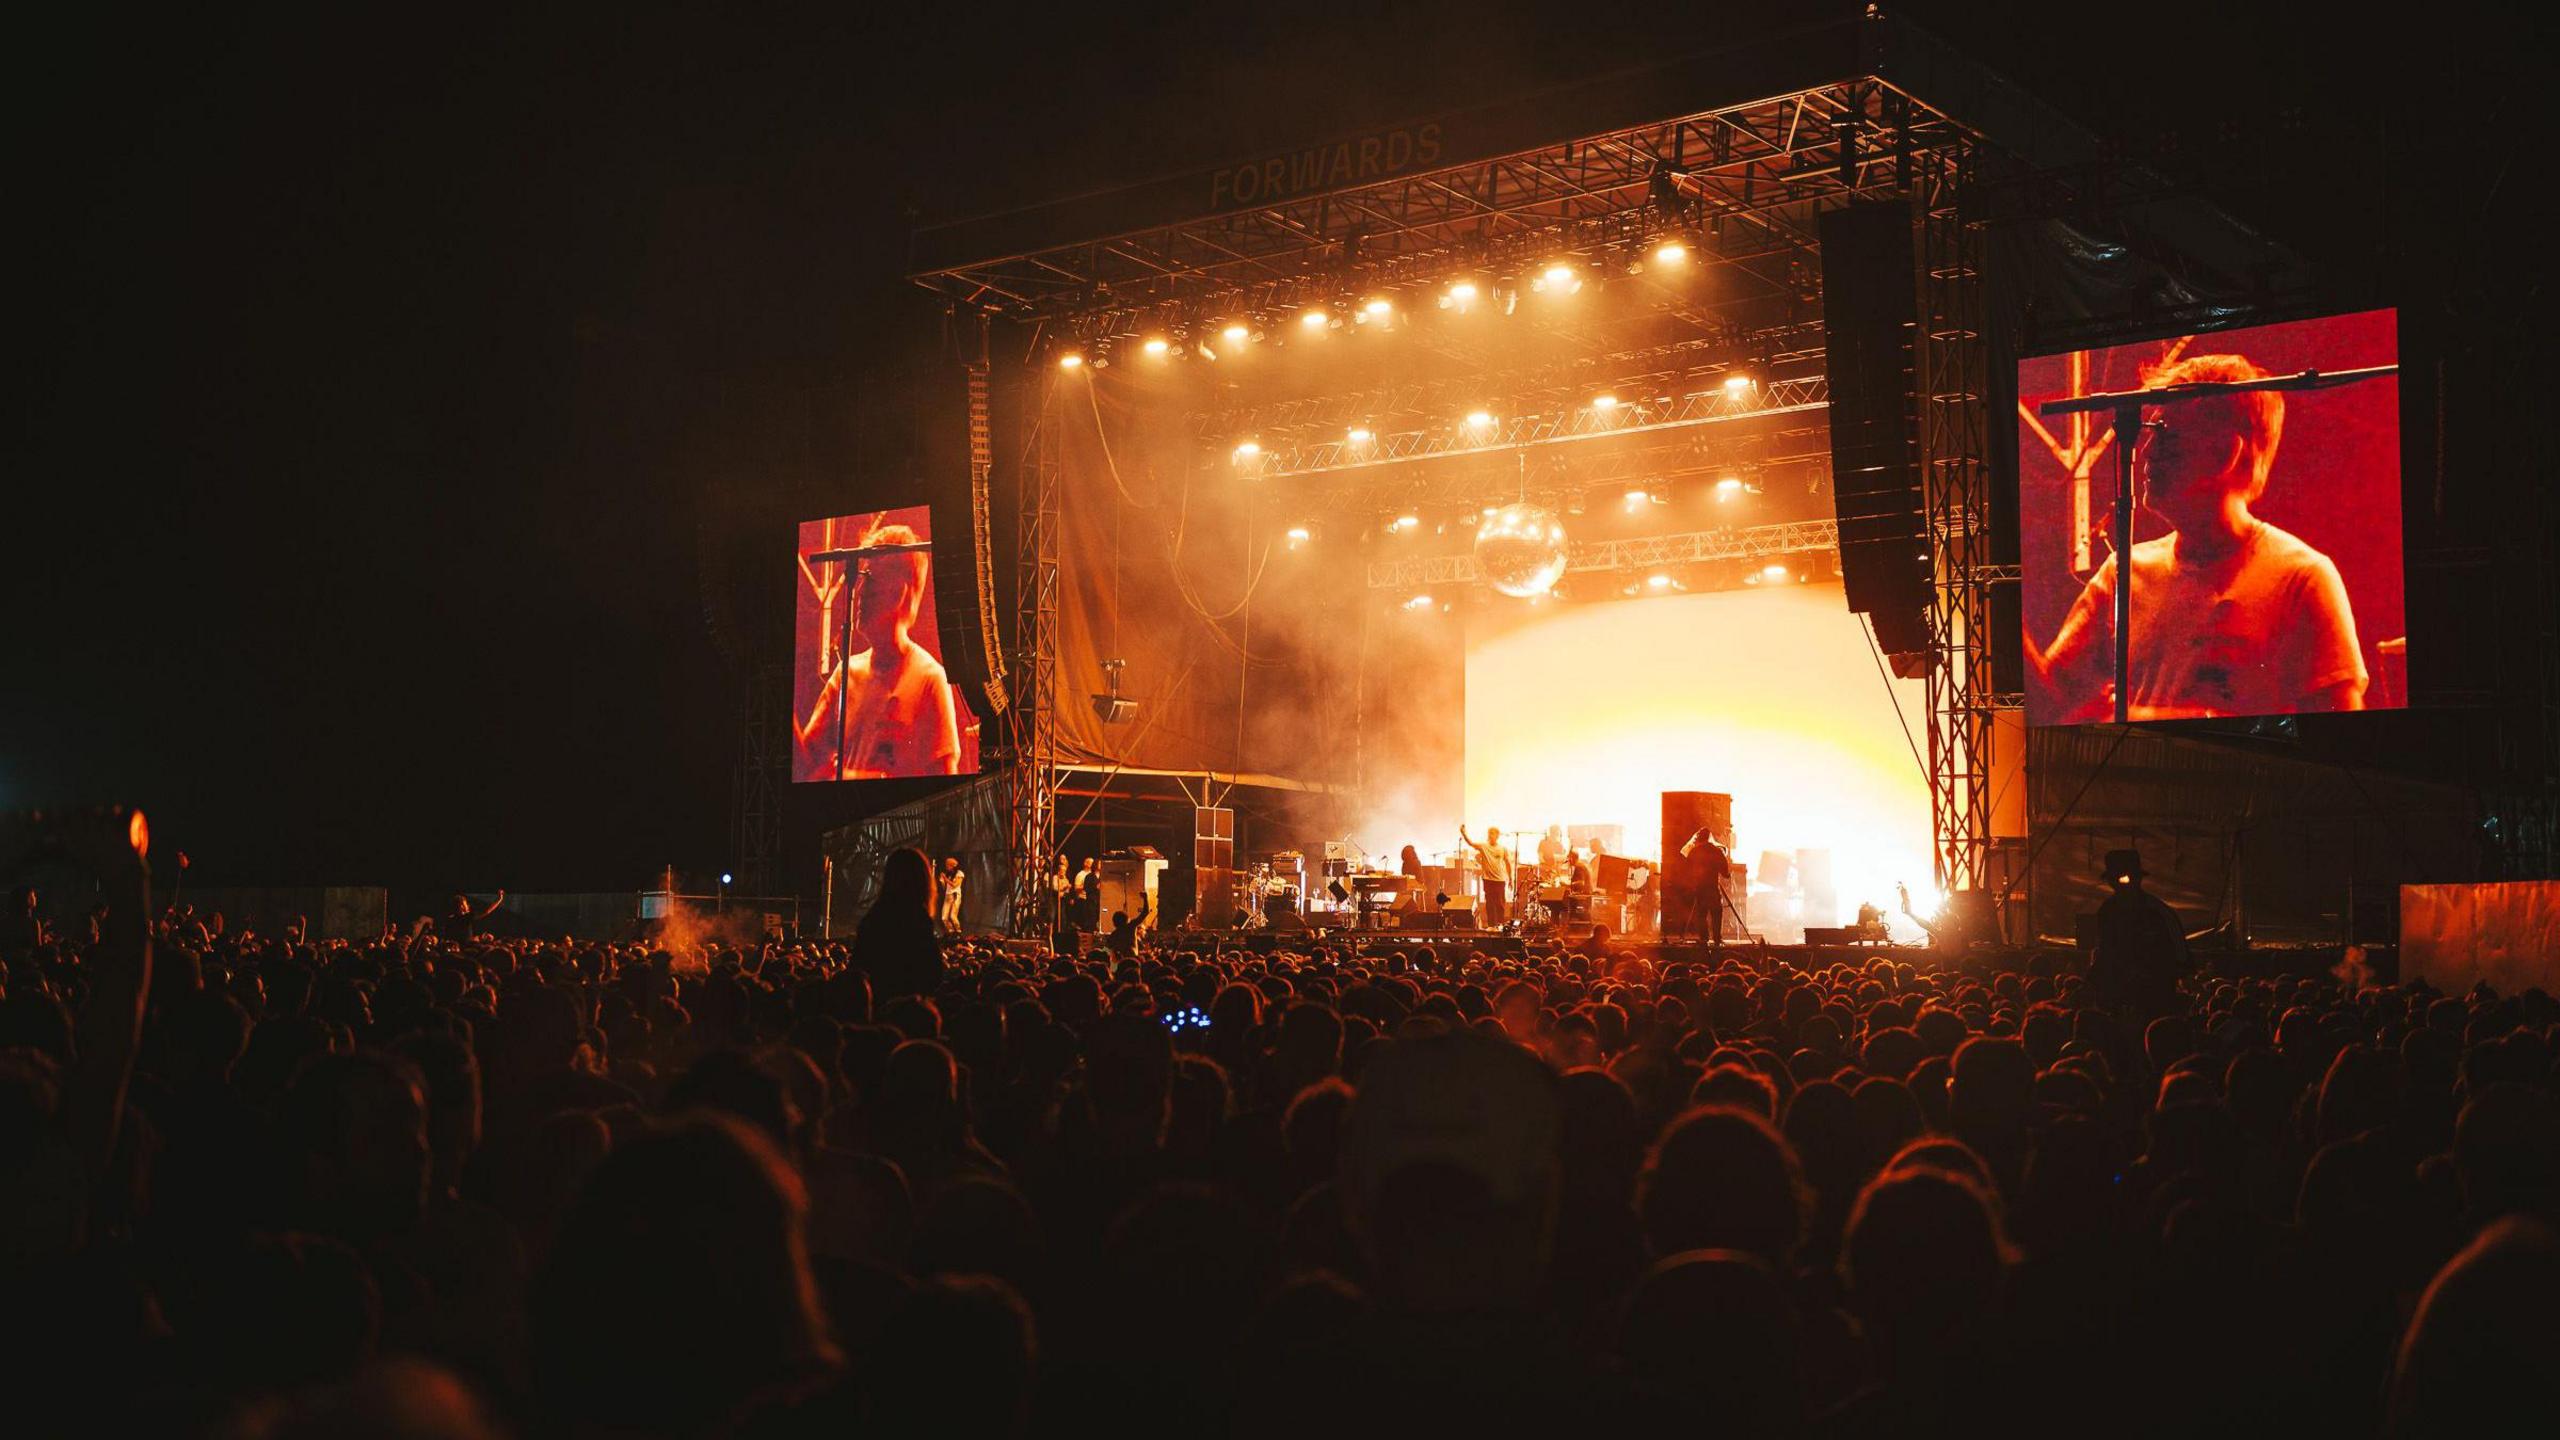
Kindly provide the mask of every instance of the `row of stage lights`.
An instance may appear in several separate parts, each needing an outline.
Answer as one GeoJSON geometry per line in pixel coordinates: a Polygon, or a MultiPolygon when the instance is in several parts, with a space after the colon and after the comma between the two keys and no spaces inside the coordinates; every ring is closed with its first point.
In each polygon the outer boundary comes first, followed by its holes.
{"type": "MultiPolygon", "coordinates": [[[[1612,592],[1619,599],[1687,593],[1697,586],[1672,571],[1656,570],[1640,578],[1632,578],[1617,584],[1612,592]]],[[[1810,568],[1773,561],[1752,567],[1739,578],[1743,586],[1771,586],[1814,582],[1819,576],[1810,568]]],[[[1457,601],[1422,592],[1393,603],[1393,608],[1410,613],[1453,613],[1457,601]]],[[[1560,582],[1549,591],[1520,601],[1532,607],[1568,599],[1567,582],[1560,582]]]]}
{"type": "MultiPolygon", "coordinates": [[[[1142,359],[1159,363],[1193,356],[1213,362],[1273,337],[1275,325],[1239,317],[1213,321],[1188,335],[1168,330],[1148,331],[1137,339],[1142,359]]],[[[1308,306],[1298,311],[1293,322],[1301,335],[1314,339],[1350,327],[1371,327],[1374,333],[1394,327],[1400,311],[1396,300],[1381,292],[1356,303],[1308,306]]],[[[1517,283],[1495,283],[1471,274],[1452,279],[1436,296],[1436,308],[1460,315],[1491,308],[1509,314],[1518,308],[1520,287],[1517,283]]],[[[1528,291],[1556,300],[1579,294],[1592,267],[1572,259],[1559,257],[1528,278],[1528,291]]],[[[1055,364],[1069,373],[1108,367],[1112,359],[1108,342],[1092,346],[1072,345],[1058,352],[1055,364]]],[[[1683,241],[1667,240],[1654,245],[1646,259],[1630,262],[1630,271],[1641,271],[1648,265],[1665,269],[1685,268],[1691,253],[1683,241]]]]}
{"type": "MultiPolygon", "coordinates": [[[[1427,520],[1423,508],[1407,508],[1381,513],[1373,529],[1360,532],[1364,540],[1373,532],[1394,538],[1417,537],[1427,529],[1434,535],[1447,535],[1453,527],[1467,531],[1493,515],[1499,506],[1487,505],[1480,508],[1459,508],[1454,515],[1445,511],[1427,520]]],[[[1704,486],[1704,492],[1718,506],[1731,506],[1763,493],[1758,481],[1729,473],[1704,486]]],[[[1630,514],[1673,503],[1673,489],[1662,484],[1631,487],[1624,492],[1623,507],[1630,514]]],[[[1283,532],[1287,549],[1300,550],[1318,543],[1325,531],[1315,520],[1293,523],[1283,532]]],[[[1590,506],[1590,491],[1576,493],[1557,504],[1567,516],[1585,514],[1590,506]]]]}
{"type": "MultiPolygon", "coordinates": [[[[1728,403],[1745,403],[1760,387],[1763,366],[1757,363],[1733,368],[1720,382],[1728,403]]],[[[1346,430],[1343,444],[1350,460],[1372,459],[1379,437],[1372,425],[1355,425],[1346,430]]],[[[1460,435],[1479,440],[1490,438],[1500,423],[1493,411],[1479,407],[1460,418],[1457,428],[1460,435]]],[[[1245,438],[1232,447],[1229,458],[1240,469],[1252,470],[1262,464],[1266,451],[1257,439],[1245,438]]],[[[1633,412],[1641,409],[1610,392],[1601,392],[1589,402],[1590,412],[1608,418],[1623,409],[1633,412]]]]}

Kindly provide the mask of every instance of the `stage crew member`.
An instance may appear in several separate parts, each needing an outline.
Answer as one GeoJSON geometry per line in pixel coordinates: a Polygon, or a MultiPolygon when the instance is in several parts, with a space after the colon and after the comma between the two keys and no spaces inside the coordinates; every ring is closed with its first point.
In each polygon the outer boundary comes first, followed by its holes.
{"type": "Polygon", "coordinates": [[[1731,870],[1730,856],[1708,831],[1701,827],[1679,848],[1678,855],[1689,864],[1691,883],[1687,888],[1687,917],[1684,930],[1693,937],[1703,935],[1714,947],[1721,948],[1724,913],[1727,905],[1725,886],[1731,870]],[[1701,928],[1702,911],[1705,927],[1701,928]]]}

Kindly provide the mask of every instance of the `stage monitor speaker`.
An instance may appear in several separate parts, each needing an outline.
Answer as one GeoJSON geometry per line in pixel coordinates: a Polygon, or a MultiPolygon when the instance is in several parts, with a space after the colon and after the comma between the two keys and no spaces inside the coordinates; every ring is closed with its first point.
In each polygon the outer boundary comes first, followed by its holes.
{"type": "Polygon", "coordinates": [[[1195,809],[1195,868],[1203,872],[1233,870],[1235,863],[1236,815],[1232,808],[1205,807],[1195,809]]]}
{"type": "Polygon", "coordinates": [[[1931,574],[1920,447],[1920,386],[1915,353],[1919,300],[1914,211],[1905,200],[1858,202],[1823,214],[1819,220],[1832,480],[1844,589],[1850,610],[1872,616],[1879,646],[1889,653],[1917,653],[1927,649],[1931,574]]]}
{"type": "Polygon", "coordinates": [[[963,326],[965,355],[950,355],[920,372],[912,417],[919,430],[917,450],[930,499],[933,595],[943,667],[980,720],[992,721],[1004,713],[1009,703],[993,571],[991,478],[995,451],[989,377],[974,326],[963,326]]]}
{"type": "Polygon", "coordinates": [[[1232,869],[1201,868],[1195,872],[1193,915],[1204,928],[1226,928],[1233,922],[1240,905],[1240,876],[1232,869]]]}

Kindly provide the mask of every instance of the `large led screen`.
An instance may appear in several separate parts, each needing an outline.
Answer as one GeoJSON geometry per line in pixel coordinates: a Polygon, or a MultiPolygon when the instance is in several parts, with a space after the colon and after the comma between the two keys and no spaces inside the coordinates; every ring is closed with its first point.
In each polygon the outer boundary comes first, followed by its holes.
{"type": "Polygon", "coordinates": [[[2397,365],[2396,311],[2378,310],[2022,359],[2017,378],[2026,706],[2030,724],[2072,724],[2113,719],[2115,686],[2113,510],[2122,445],[2114,411],[2047,415],[2042,408],[2055,399],[2148,390],[2135,452],[2128,718],[2147,721],[2394,708],[2407,705],[2397,374],[2352,378],[2349,373],[2397,365]],[[2179,387],[2269,383],[2271,387],[2178,396],[2179,387]]]}
{"type": "Polygon", "coordinates": [[[978,722],[946,676],[936,618],[929,509],[916,507],[803,522],[799,528],[794,660],[795,781],[859,780],[966,773],[977,769],[978,722]]]}

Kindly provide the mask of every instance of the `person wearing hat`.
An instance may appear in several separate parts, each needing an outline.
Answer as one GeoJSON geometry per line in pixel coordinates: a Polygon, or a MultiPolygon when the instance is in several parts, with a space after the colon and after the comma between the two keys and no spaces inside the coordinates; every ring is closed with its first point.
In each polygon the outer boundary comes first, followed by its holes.
{"type": "Polygon", "coordinates": [[[2176,981],[2190,969],[2183,922],[2175,910],[2143,887],[2144,871],[2139,851],[2128,848],[2110,851],[2105,857],[2106,874],[2113,893],[2099,906],[2096,944],[2091,965],[2091,984],[2105,999],[2125,1006],[2147,1018],[2174,1008],[2176,981]]]}

